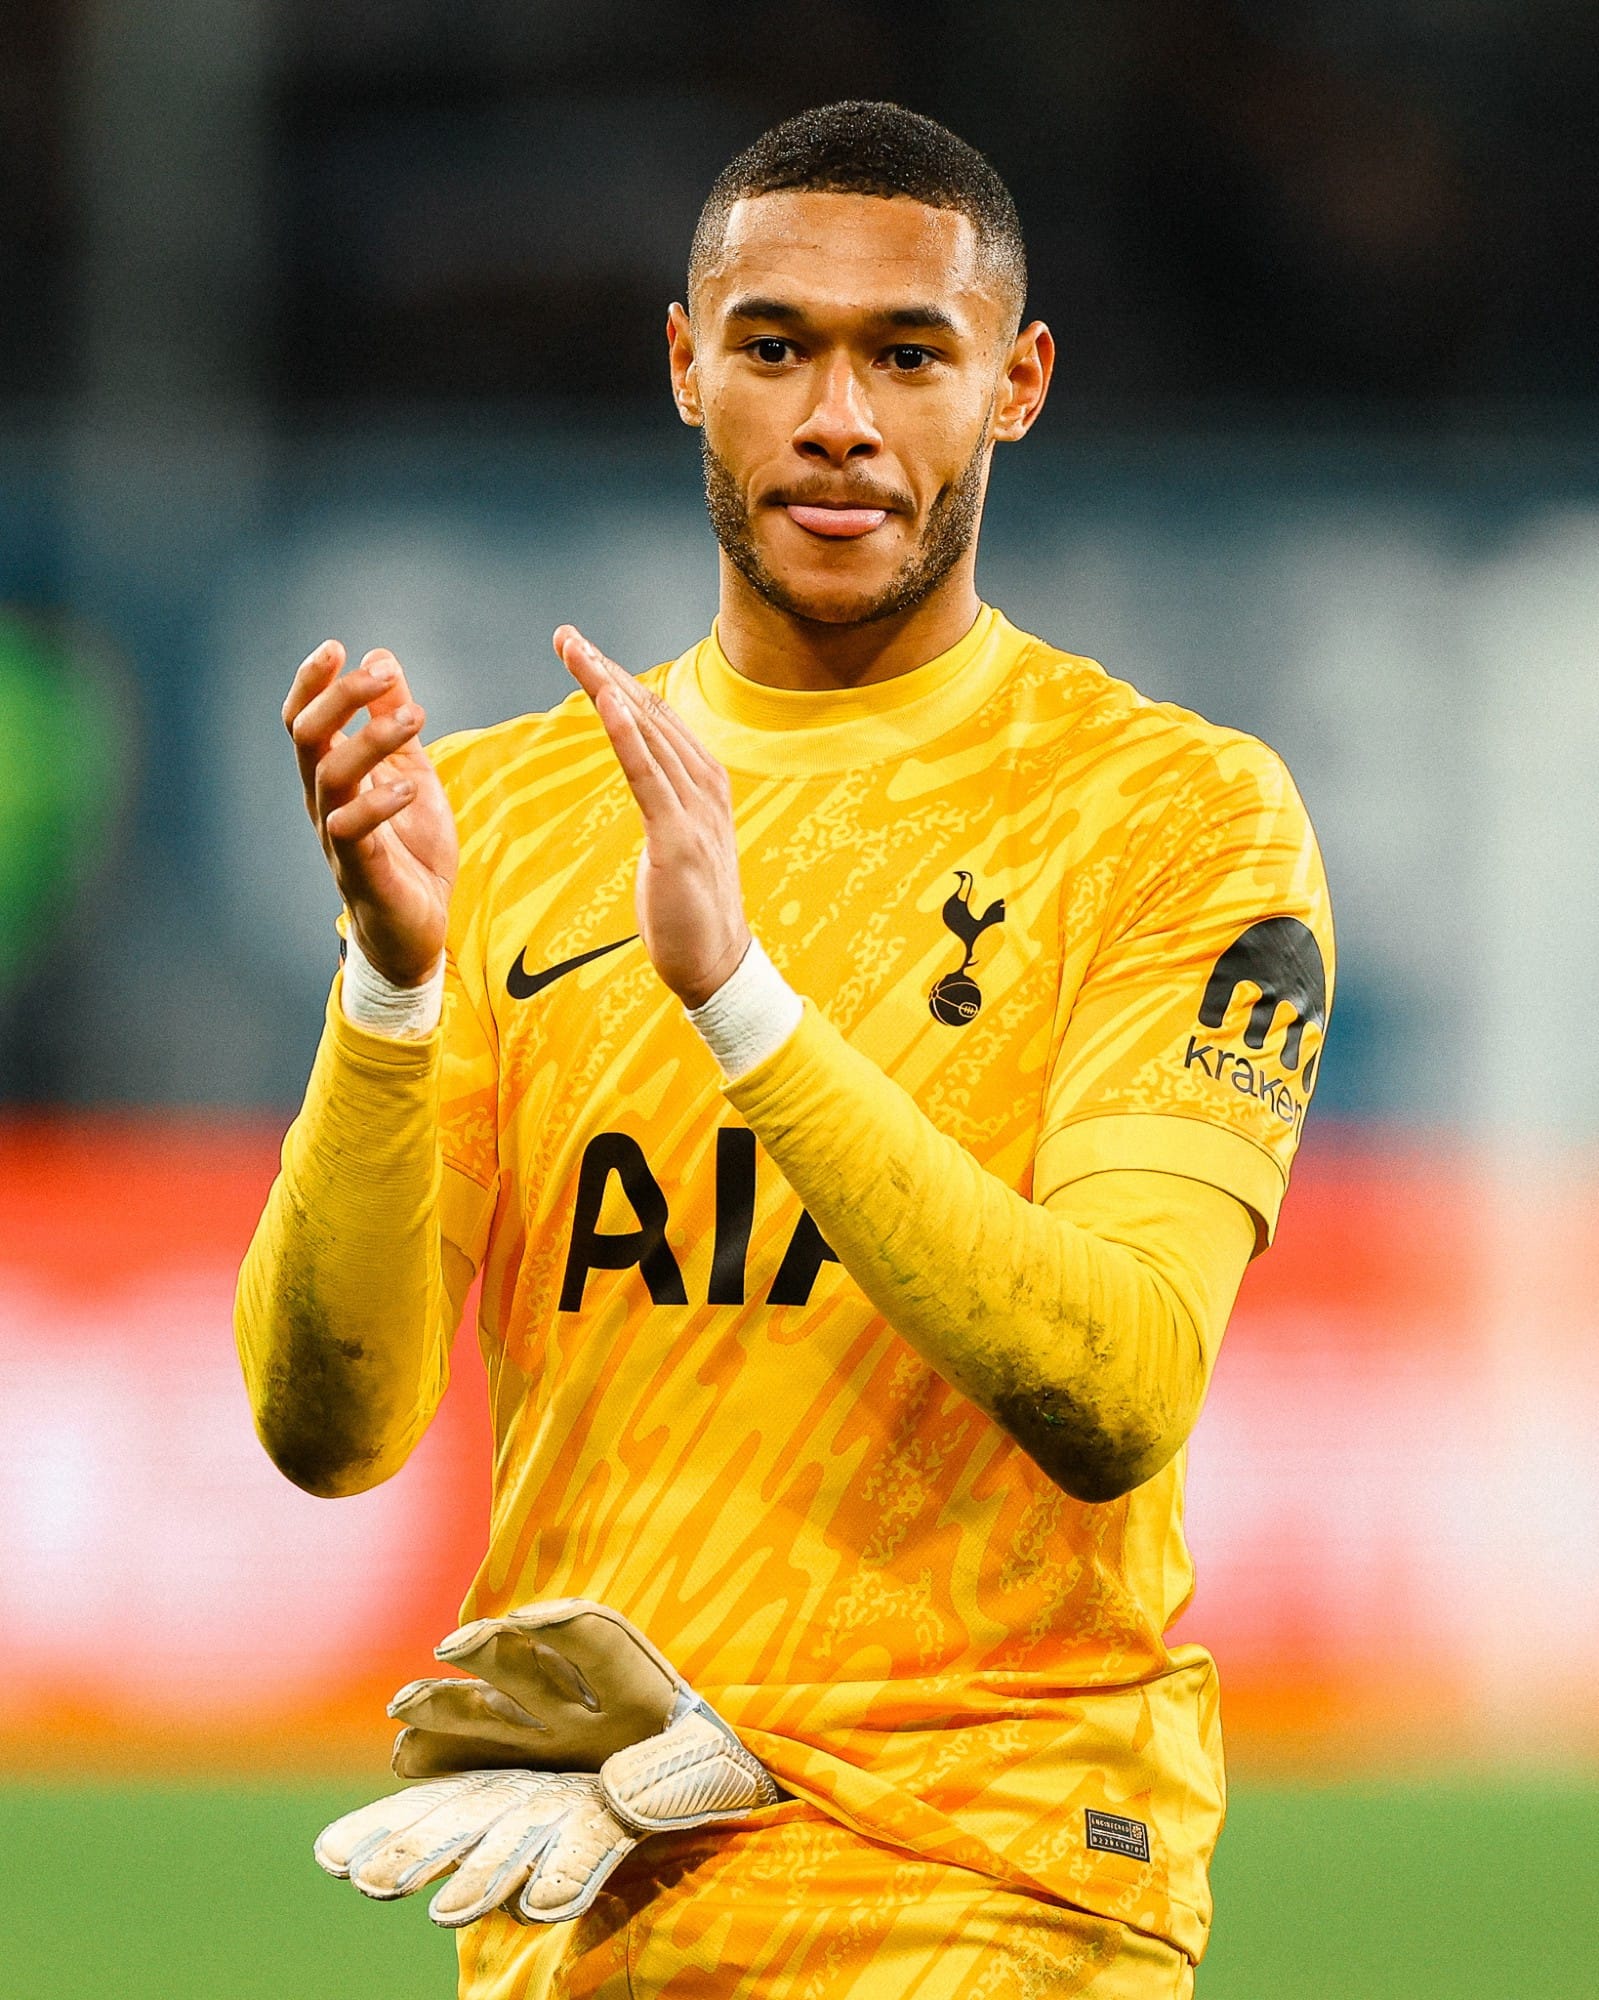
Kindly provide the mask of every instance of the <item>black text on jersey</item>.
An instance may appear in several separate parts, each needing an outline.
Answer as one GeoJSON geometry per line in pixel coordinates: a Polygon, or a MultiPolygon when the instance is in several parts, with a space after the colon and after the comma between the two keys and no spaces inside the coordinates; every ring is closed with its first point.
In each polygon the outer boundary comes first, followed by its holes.
{"type": "MultiPolygon", "coordinates": [[[[688,1299],[680,1263],[667,1238],[669,1211],[666,1194],[650,1169],[638,1141],[626,1132],[601,1132],[588,1141],[580,1164],[571,1235],[559,1303],[560,1312],[580,1311],[589,1272],[596,1270],[622,1270],[636,1266],[653,1305],[687,1305],[688,1299]],[[632,1230],[600,1232],[598,1224],[612,1173],[638,1221],[632,1230]]],[[[717,1130],[713,1252],[706,1304],[738,1305],[745,1303],[747,1254],[755,1210],[756,1138],[746,1127],[723,1127],[717,1130]]],[[[838,1261],[807,1211],[803,1209],[763,1300],[768,1305],[806,1305],[822,1263],[838,1261]]]]}

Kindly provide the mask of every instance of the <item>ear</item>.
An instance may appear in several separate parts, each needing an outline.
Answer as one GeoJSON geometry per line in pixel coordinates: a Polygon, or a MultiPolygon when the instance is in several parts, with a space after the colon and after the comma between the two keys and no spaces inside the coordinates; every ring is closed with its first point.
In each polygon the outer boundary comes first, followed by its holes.
{"type": "Polygon", "coordinates": [[[692,427],[701,427],[703,422],[696,368],[693,327],[686,308],[675,301],[669,309],[666,331],[673,396],[681,421],[692,427]]]}
{"type": "Polygon", "coordinates": [[[1016,441],[1026,434],[1043,408],[1052,376],[1055,356],[1054,340],[1045,322],[1035,320],[1018,333],[1005,364],[995,405],[992,435],[996,441],[1016,441]]]}

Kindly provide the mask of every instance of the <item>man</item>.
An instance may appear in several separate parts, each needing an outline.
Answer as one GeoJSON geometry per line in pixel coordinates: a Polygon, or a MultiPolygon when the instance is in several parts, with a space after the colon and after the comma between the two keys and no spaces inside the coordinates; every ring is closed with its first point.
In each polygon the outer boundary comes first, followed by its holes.
{"type": "Polygon", "coordinates": [[[667,331],[677,410],[701,434],[721,605],[711,637],[634,681],[567,625],[554,642],[580,689],[556,710],[420,748],[423,717],[392,654],[318,647],[285,704],[310,810],[345,902],[348,942],[308,1095],[240,1281],[239,1341],[263,1441],[289,1477],[323,1495],[363,1490],[399,1468],[438,1404],[460,1303],[477,1269],[496,1441],[491,1543],[467,1604],[477,1617],[552,1598],[597,1599],[630,1619],[738,1733],[788,1795],[728,1825],[646,1840],[577,1922],[523,1928],[498,1909],[460,1933],[463,1994],[1187,1995],[1210,1917],[1206,1870],[1224,1807],[1215,1672],[1205,1652],[1162,1639],[1191,1591],[1180,1517],[1183,1453],[1242,1271],[1271,1235],[1318,1059],[1332,970],[1328,900],[1305,812],[1276,756],[1013,628],[975,592],[976,538],[993,446],[1022,438],[1044,405],[1054,353],[1046,326],[1021,320],[1026,275],[1014,207],[991,167],[945,129],[893,106],[845,103],[789,120],[728,166],[709,197],[667,331]]]}

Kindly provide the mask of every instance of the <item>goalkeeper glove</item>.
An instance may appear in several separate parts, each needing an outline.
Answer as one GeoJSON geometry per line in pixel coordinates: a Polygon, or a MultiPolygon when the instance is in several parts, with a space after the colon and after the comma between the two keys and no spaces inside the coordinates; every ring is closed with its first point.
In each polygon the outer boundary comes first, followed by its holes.
{"type": "Polygon", "coordinates": [[[765,1768],[630,1622],[609,1608],[586,1600],[557,1600],[463,1627],[437,1648],[440,1658],[480,1668],[482,1678],[414,1681],[396,1695],[389,1712],[405,1722],[392,1756],[396,1774],[428,1780],[349,1814],[325,1828],[314,1849],[320,1866],[379,1900],[403,1896],[454,1871],[429,1904],[434,1922],[458,1928],[501,1906],[525,1922],[557,1922],[582,1914],[621,1859],[648,1833],[689,1828],[736,1817],[784,1796],[765,1768]]]}

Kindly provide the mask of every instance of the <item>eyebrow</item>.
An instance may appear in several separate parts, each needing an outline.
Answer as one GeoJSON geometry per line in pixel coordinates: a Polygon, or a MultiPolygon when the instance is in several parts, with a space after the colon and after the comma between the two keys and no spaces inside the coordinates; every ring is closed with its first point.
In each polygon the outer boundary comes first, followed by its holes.
{"type": "MultiPolygon", "coordinates": [[[[875,322],[901,330],[929,330],[958,335],[961,330],[949,313],[932,303],[917,303],[886,309],[869,315],[875,322]]],[[[803,308],[773,297],[747,296],[734,301],[727,309],[727,319],[795,325],[804,324],[808,317],[803,308]]]]}

